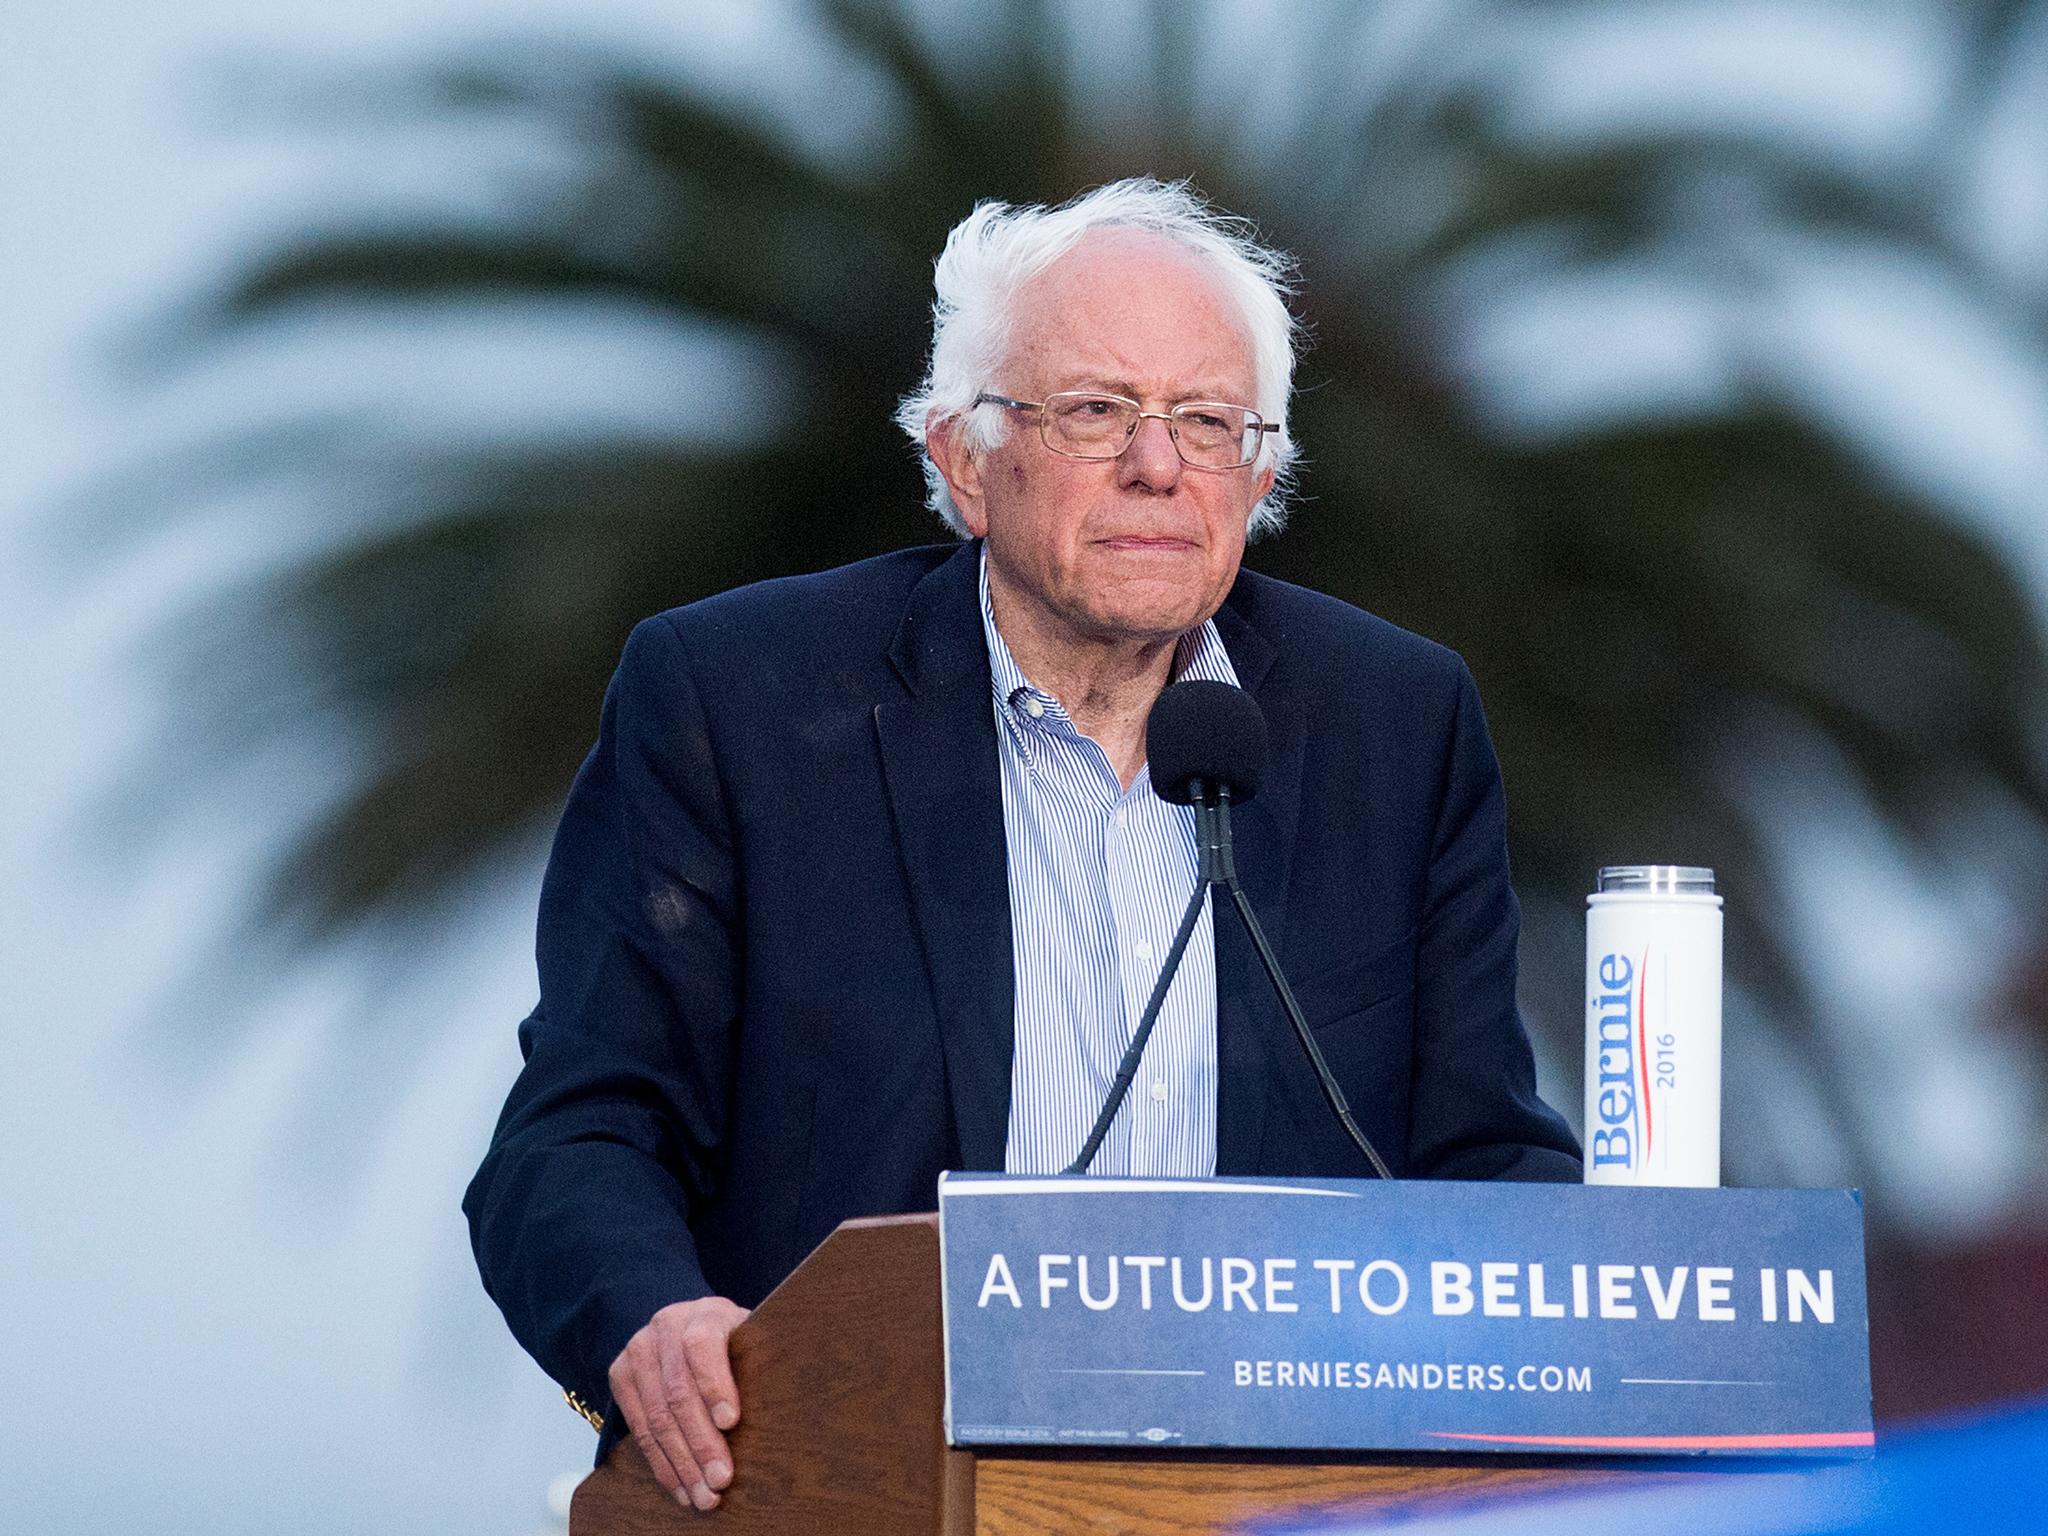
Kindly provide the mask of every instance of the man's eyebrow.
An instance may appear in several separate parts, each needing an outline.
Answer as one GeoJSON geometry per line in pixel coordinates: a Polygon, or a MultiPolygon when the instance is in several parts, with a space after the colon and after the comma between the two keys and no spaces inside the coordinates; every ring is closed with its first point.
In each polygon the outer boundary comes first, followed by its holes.
{"type": "Polygon", "coordinates": [[[1068,392],[1079,391],[1113,393],[1137,399],[1135,387],[1127,380],[1091,374],[1079,374],[1060,384],[1054,392],[1068,392]]]}
{"type": "MultiPolygon", "coordinates": [[[[1081,391],[1112,393],[1139,400],[1143,398],[1139,387],[1127,379],[1082,374],[1076,382],[1062,384],[1057,392],[1081,391]]],[[[1229,403],[1232,399],[1231,393],[1211,381],[1205,381],[1176,395],[1176,401],[1210,401],[1229,403]]]]}

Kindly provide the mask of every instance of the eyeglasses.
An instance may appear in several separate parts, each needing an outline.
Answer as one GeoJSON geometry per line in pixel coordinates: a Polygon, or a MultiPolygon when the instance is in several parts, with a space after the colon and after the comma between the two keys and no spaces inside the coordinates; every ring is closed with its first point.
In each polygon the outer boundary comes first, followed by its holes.
{"type": "Polygon", "coordinates": [[[1265,434],[1279,428],[1243,406],[1204,401],[1184,402],[1163,413],[1143,410],[1139,402],[1113,394],[1086,392],[1057,392],[1040,402],[1020,401],[985,392],[977,396],[976,403],[1038,413],[1041,438],[1050,450],[1076,459],[1107,460],[1123,455],[1146,417],[1164,421],[1179,456],[1190,467],[1207,470],[1227,470],[1247,466],[1256,460],[1265,434]]]}

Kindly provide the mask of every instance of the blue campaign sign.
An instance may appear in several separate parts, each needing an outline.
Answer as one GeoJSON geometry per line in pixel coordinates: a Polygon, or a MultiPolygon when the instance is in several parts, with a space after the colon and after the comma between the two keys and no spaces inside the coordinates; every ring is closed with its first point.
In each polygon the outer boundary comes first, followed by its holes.
{"type": "Polygon", "coordinates": [[[1867,1454],[1872,1442],[1861,1199],[1854,1191],[1704,1190],[1404,1181],[1061,1178],[951,1174],[940,1185],[949,1442],[958,1445],[1076,1445],[1614,1453],[1867,1454]]]}

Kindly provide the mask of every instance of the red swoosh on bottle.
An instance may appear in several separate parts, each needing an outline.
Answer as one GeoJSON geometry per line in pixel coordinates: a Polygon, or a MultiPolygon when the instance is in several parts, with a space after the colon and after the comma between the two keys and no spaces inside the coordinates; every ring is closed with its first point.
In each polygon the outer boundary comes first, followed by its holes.
{"type": "Polygon", "coordinates": [[[1645,1122],[1644,1159],[1645,1165],[1654,1146],[1654,1119],[1651,1098],[1651,1081],[1647,1061],[1646,1015],[1645,1008],[1647,988],[1647,945],[1638,968],[1637,1027],[1640,1068],[1639,1097],[1645,1122]]]}

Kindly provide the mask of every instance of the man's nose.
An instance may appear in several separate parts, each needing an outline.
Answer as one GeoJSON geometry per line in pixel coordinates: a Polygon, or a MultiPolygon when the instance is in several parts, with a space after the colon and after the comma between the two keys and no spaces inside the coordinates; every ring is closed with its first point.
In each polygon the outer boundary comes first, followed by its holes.
{"type": "Polygon", "coordinates": [[[1184,466],[1172,438],[1167,420],[1154,416],[1141,417],[1132,439],[1119,461],[1125,484],[1142,484],[1157,491],[1171,489],[1177,482],[1184,466]]]}

